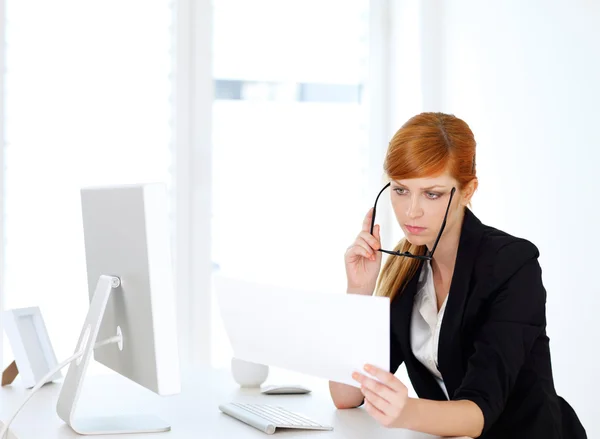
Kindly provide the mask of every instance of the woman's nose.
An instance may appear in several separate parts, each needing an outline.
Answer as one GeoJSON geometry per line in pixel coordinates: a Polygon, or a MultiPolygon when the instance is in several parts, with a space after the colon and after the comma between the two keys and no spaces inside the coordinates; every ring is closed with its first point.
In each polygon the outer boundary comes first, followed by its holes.
{"type": "Polygon", "coordinates": [[[407,217],[413,219],[420,217],[423,213],[423,211],[421,207],[419,202],[418,197],[413,197],[409,202],[406,213],[407,217]]]}

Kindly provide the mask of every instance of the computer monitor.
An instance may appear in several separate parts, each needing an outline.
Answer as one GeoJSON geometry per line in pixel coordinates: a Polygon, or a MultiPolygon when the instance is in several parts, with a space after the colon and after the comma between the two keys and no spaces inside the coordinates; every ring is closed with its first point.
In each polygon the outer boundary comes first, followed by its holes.
{"type": "Polygon", "coordinates": [[[81,198],[88,287],[90,306],[75,352],[84,352],[81,358],[71,364],[61,390],[57,406],[58,415],[79,434],[116,434],[169,431],[171,427],[168,423],[152,415],[126,416],[105,416],[101,413],[98,418],[79,418],[75,416],[77,402],[80,395],[86,370],[92,355],[100,363],[159,395],[172,395],[180,392],[180,377],[174,287],[173,283],[166,187],[162,184],[141,184],[135,185],[89,188],[81,189],[81,198]]]}

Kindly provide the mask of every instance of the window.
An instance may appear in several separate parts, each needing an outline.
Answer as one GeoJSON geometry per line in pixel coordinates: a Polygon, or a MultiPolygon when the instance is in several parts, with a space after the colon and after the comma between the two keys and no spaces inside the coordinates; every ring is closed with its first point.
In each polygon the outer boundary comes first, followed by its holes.
{"type": "MultiPolygon", "coordinates": [[[[5,129],[5,255],[4,304],[6,309],[40,305],[58,359],[67,357],[72,353],[88,308],[88,300],[79,194],[81,186],[161,181],[171,184],[172,116],[171,112],[172,26],[172,1],[116,0],[91,1],[63,0],[6,0],[6,94],[5,129]]],[[[4,363],[10,363],[9,345],[5,343],[4,363]]]]}
{"type": "MultiPolygon", "coordinates": [[[[256,1],[214,0],[214,65],[215,99],[213,107],[213,210],[212,214],[213,258],[217,270],[249,280],[315,290],[345,292],[344,252],[357,234],[373,194],[368,192],[368,115],[363,98],[368,67],[369,2],[365,0],[256,1]]],[[[215,297],[213,301],[212,365],[225,365],[232,354],[221,323],[215,297]]]]}

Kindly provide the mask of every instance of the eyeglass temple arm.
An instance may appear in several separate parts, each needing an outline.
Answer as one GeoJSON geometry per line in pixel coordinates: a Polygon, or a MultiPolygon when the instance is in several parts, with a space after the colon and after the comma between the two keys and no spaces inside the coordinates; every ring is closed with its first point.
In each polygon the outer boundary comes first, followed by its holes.
{"type": "Polygon", "coordinates": [[[371,225],[370,228],[370,234],[373,235],[373,233],[375,222],[376,208],[378,200],[381,195],[391,184],[391,182],[385,185],[381,190],[376,198],[376,200],[373,208],[371,225]]]}
{"type": "Polygon", "coordinates": [[[396,251],[390,251],[382,249],[378,249],[380,252],[392,255],[396,255],[398,256],[403,255],[400,252],[396,251]]]}
{"type": "Polygon", "coordinates": [[[389,251],[381,249],[378,250],[378,251],[392,255],[397,256],[401,256],[408,257],[421,260],[430,260],[431,258],[430,256],[426,255],[415,255],[409,252],[389,251]]]}

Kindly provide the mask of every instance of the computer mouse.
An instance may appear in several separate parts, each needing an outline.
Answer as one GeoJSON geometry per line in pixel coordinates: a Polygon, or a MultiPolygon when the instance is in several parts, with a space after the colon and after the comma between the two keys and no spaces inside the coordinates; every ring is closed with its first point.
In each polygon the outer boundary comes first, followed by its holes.
{"type": "Polygon", "coordinates": [[[272,395],[299,394],[306,394],[311,392],[311,390],[303,386],[299,385],[269,385],[261,389],[261,394],[272,395]]]}

